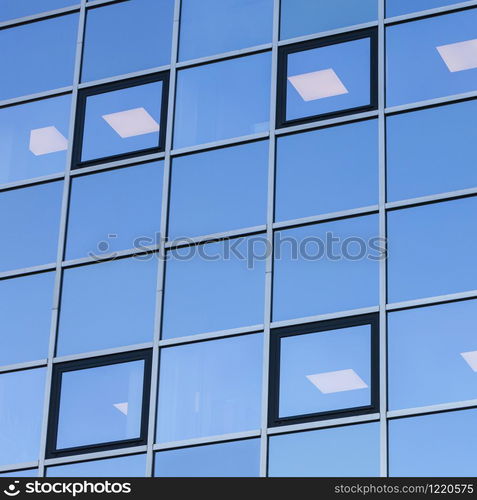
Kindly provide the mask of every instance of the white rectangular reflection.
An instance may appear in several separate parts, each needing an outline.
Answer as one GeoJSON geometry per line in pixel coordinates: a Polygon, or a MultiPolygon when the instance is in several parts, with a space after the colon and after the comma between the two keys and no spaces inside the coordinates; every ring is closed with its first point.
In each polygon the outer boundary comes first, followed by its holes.
{"type": "Polygon", "coordinates": [[[36,156],[67,150],[67,140],[58,130],[55,126],[47,126],[49,127],[40,128],[31,130],[30,135],[29,148],[32,153],[36,156]]]}
{"type": "Polygon", "coordinates": [[[104,115],[103,114],[103,119],[116,131],[121,138],[126,138],[157,132],[159,131],[159,125],[149,113],[142,107],[104,115]]]}
{"type": "Polygon", "coordinates": [[[470,352],[466,352],[460,353],[461,355],[470,367],[474,372],[477,372],[477,351],[468,351],[470,352]]]}
{"type": "Polygon", "coordinates": [[[349,93],[348,91],[333,69],[332,68],[288,77],[288,79],[300,95],[305,102],[311,101],[328,97],[336,96],[349,93]]]}
{"type": "Polygon", "coordinates": [[[467,41],[459,42],[436,47],[440,55],[447,66],[450,72],[455,72],[477,68],[477,39],[473,39],[467,41]]]}
{"type": "Polygon", "coordinates": [[[324,394],[326,394],[354,390],[367,388],[368,386],[353,369],[344,369],[346,370],[341,370],[310,375],[305,376],[312,383],[324,394]]]}

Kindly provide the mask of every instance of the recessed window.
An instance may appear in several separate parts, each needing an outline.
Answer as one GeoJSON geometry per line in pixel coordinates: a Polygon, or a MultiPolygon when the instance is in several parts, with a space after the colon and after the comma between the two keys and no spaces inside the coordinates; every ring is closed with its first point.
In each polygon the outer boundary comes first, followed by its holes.
{"type": "Polygon", "coordinates": [[[270,397],[269,425],[284,425],[352,414],[368,413],[376,410],[378,395],[378,323],[376,315],[371,315],[328,321],[296,327],[289,327],[272,332],[271,340],[270,397]]]}
{"type": "Polygon", "coordinates": [[[63,465],[51,466],[47,468],[47,477],[144,477],[146,466],[146,454],[138,454],[91,461],[77,462],[63,465]]]}
{"type": "Polygon", "coordinates": [[[47,455],[53,457],[145,444],[146,439],[149,398],[151,350],[144,350],[115,355],[80,360],[67,363],[56,364],[54,368],[49,420],[47,455]]]}
{"type": "Polygon", "coordinates": [[[74,164],[76,168],[94,164],[109,160],[116,160],[142,154],[160,151],[164,147],[167,110],[168,78],[166,72],[161,74],[99,86],[80,92],[75,137],[74,164]]]}
{"type": "Polygon", "coordinates": [[[330,37],[314,41],[296,44],[281,48],[279,59],[279,75],[277,99],[277,127],[288,125],[302,123],[335,116],[373,109],[377,107],[377,61],[376,56],[377,34],[375,30],[367,30],[354,33],[330,37]]]}

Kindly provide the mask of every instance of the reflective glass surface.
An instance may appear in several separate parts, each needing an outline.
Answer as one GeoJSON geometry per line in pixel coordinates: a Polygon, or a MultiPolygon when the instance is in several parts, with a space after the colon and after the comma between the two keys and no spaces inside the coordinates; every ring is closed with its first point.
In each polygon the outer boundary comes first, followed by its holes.
{"type": "Polygon", "coordinates": [[[38,473],[38,469],[26,469],[28,470],[23,470],[19,471],[11,472],[0,473],[0,477],[37,477],[38,473]]]}
{"type": "Polygon", "coordinates": [[[303,432],[269,437],[269,476],[302,477],[366,477],[379,476],[379,422],[359,425],[354,425],[303,432]]]}
{"type": "Polygon", "coordinates": [[[386,45],[387,49],[387,105],[396,105],[477,90],[477,59],[474,54],[477,41],[477,9],[472,9],[413,22],[401,24],[387,28],[386,45]]]}
{"type": "Polygon", "coordinates": [[[40,438],[44,398],[46,368],[13,372],[0,374],[0,465],[26,462],[38,460],[40,448],[40,438]]]}
{"type": "Polygon", "coordinates": [[[378,0],[371,0],[281,0],[280,33],[280,38],[284,39],[307,35],[353,25],[369,22],[377,19],[378,11],[378,0]]]}
{"type": "Polygon", "coordinates": [[[162,181],[163,173],[162,162],[155,162],[79,177],[73,179],[71,191],[66,254],[67,259],[106,254],[112,252],[155,244],[160,228],[162,193],[162,181]]]}
{"type": "Polygon", "coordinates": [[[47,469],[47,477],[144,477],[146,465],[146,454],[134,455],[91,461],[74,463],[49,467],[47,469]]]}
{"type": "Polygon", "coordinates": [[[175,158],[172,163],[172,173],[170,205],[169,238],[172,239],[210,234],[259,225],[266,224],[268,168],[268,142],[263,141],[175,158]]]}
{"type": "Polygon", "coordinates": [[[389,301],[393,302],[460,292],[474,289],[477,281],[477,267],[474,262],[477,249],[477,235],[474,229],[477,210],[477,198],[465,198],[458,200],[427,205],[401,210],[393,211],[388,214],[388,243],[389,247],[388,270],[388,285],[389,301]]]}
{"type": "Polygon", "coordinates": [[[391,116],[387,120],[387,170],[388,200],[393,201],[469,188],[477,186],[477,170],[473,159],[475,152],[474,141],[477,131],[475,116],[477,112],[477,101],[468,101],[460,103],[391,116]]]}
{"type": "Polygon", "coordinates": [[[277,321],[378,305],[378,268],[383,244],[377,240],[378,230],[378,220],[376,215],[367,216],[301,227],[277,232],[275,237],[273,307],[273,319],[277,321]]]}
{"type": "Polygon", "coordinates": [[[162,349],[159,382],[159,393],[156,441],[161,442],[175,441],[206,436],[218,435],[260,428],[260,410],[262,363],[262,334],[255,334],[197,343],[162,349]]]}
{"type": "Polygon", "coordinates": [[[79,4],[81,0],[2,0],[0,12],[0,22],[44,12],[69,6],[79,4]]]}
{"type": "Polygon", "coordinates": [[[276,191],[275,206],[275,219],[279,221],[304,217],[376,204],[378,203],[378,130],[376,121],[372,120],[278,138],[277,143],[276,191]]]}
{"type": "Polygon", "coordinates": [[[174,0],[130,0],[92,9],[87,12],[82,73],[82,80],[87,81],[100,79],[166,65],[170,63],[174,0]]]}
{"type": "Polygon", "coordinates": [[[199,66],[179,71],[177,84],[174,146],[178,148],[261,132],[267,131],[269,126],[270,77],[271,61],[269,52],[199,66]]]}
{"type": "Polygon", "coordinates": [[[390,409],[399,409],[465,400],[477,399],[477,339],[475,333],[475,319],[477,315],[477,301],[473,300],[396,312],[388,314],[388,333],[389,399],[390,409]]]}
{"type": "Polygon", "coordinates": [[[109,91],[87,96],[81,156],[82,162],[138,151],[150,148],[159,148],[161,108],[163,85],[162,81],[155,82],[109,91]]]}
{"type": "Polygon", "coordinates": [[[155,453],[155,477],[259,477],[260,443],[259,438],[239,441],[222,443],[171,450],[155,453]]]}
{"type": "Polygon", "coordinates": [[[265,283],[264,235],[182,248],[171,251],[168,255],[166,270],[164,305],[162,335],[164,339],[259,324],[263,322],[264,281],[265,283]],[[262,257],[254,260],[253,252],[262,257]],[[261,240],[254,243],[254,238],[261,240]]]}
{"type": "Polygon", "coordinates": [[[9,279],[0,281],[0,364],[5,365],[47,358],[53,301],[53,290],[55,273],[50,272],[9,279]]]}
{"type": "Polygon", "coordinates": [[[65,269],[62,288],[61,309],[57,349],[58,355],[63,355],[97,350],[152,341],[153,337],[157,274],[157,261],[155,257],[147,256],[147,260],[133,257],[110,262],[65,269]]]}
{"type": "Polygon", "coordinates": [[[71,371],[67,371],[62,374],[58,426],[58,432],[56,445],[58,449],[118,441],[140,437],[144,370],[144,360],[133,361],[71,371]]]}
{"type": "Polygon", "coordinates": [[[477,447],[477,434],[475,430],[477,423],[477,409],[462,411],[457,411],[393,420],[389,423],[389,453],[390,475],[400,477],[475,477],[477,473],[477,463],[475,459],[475,451],[477,447]]]}
{"type": "Polygon", "coordinates": [[[0,52],[2,56],[2,77],[0,81],[0,100],[31,94],[72,85],[77,34],[78,14],[70,14],[0,30],[0,52]]]}
{"type": "Polygon", "coordinates": [[[273,14],[273,0],[203,0],[199,2],[195,0],[183,0],[181,7],[180,47],[179,52],[180,60],[193,59],[271,42],[273,14]]]}
{"type": "Polygon", "coordinates": [[[0,109],[0,183],[7,183],[51,174],[63,171],[65,167],[69,133],[70,95],[65,95],[0,109]]]}
{"type": "Polygon", "coordinates": [[[386,0],[386,16],[388,17],[401,15],[413,12],[421,11],[451,5],[457,3],[461,3],[457,0],[386,0]]]}
{"type": "Polygon", "coordinates": [[[57,255],[59,225],[63,187],[63,182],[53,182],[25,188],[12,190],[0,193],[0,231],[4,242],[0,248],[0,271],[33,266],[55,262],[57,255]]]}

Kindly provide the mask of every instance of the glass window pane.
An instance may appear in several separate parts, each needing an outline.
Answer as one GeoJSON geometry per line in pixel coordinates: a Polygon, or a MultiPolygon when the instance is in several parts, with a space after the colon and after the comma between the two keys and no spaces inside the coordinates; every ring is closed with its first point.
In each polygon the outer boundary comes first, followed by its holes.
{"type": "Polygon", "coordinates": [[[7,191],[0,193],[0,231],[2,235],[4,244],[0,247],[0,271],[46,264],[55,262],[57,255],[59,222],[63,190],[63,182],[52,182],[31,187],[7,191]]]}
{"type": "Polygon", "coordinates": [[[0,22],[6,21],[39,13],[79,4],[81,0],[2,0],[2,3],[0,11],[0,22]]]}
{"type": "Polygon", "coordinates": [[[373,120],[282,137],[277,140],[276,196],[275,203],[275,219],[280,221],[378,204],[378,130],[376,121],[373,120]]]}
{"type": "Polygon", "coordinates": [[[477,101],[468,101],[460,103],[391,116],[387,120],[387,168],[388,200],[392,201],[440,193],[477,186],[477,170],[473,159],[475,155],[474,141],[477,130],[475,119],[477,111],[477,101]]]}
{"type": "Polygon", "coordinates": [[[203,65],[179,71],[177,89],[174,146],[178,148],[267,131],[269,127],[270,78],[271,64],[270,52],[232,59],[212,64],[203,65]]]}
{"type": "Polygon", "coordinates": [[[269,439],[269,476],[300,477],[366,477],[379,476],[380,467],[379,440],[379,423],[370,423],[368,424],[356,425],[274,436],[269,439]]]}
{"type": "Polygon", "coordinates": [[[87,16],[82,69],[82,81],[90,81],[166,65],[170,63],[174,0],[129,0],[127,1],[88,10],[87,16]]]}
{"type": "Polygon", "coordinates": [[[176,249],[169,253],[166,269],[166,275],[162,335],[164,339],[259,324],[263,323],[265,268],[265,235],[236,239],[176,249]],[[253,259],[253,252],[258,256],[253,259]]]}
{"type": "Polygon", "coordinates": [[[280,33],[280,38],[284,39],[307,35],[353,25],[369,22],[377,19],[378,12],[378,4],[377,0],[285,0],[281,0],[280,33]]]}
{"type": "Polygon", "coordinates": [[[389,255],[388,266],[389,300],[393,302],[460,292],[475,289],[477,278],[477,267],[474,262],[477,249],[477,235],[474,230],[477,211],[477,198],[465,198],[458,200],[421,206],[402,210],[393,211],[388,214],[388,241],[389,255]]]}
{"type": "Polygon", "coordinates": [[[179,52],[180,60],[193,59],[272,42],[273,0],[203,0],[199,2],[195,0],[183,0],[181,7],[180,47],[179,52]]]}
{"type": "Polygon", "coordinates": [[[260,439],[250,439],[238,441],[164,451],[155,454],[155,477],[258,477],[260,465],[260,439]]]}
{"type": "Polygon", "coordinates": [[[9,279],[0,281],[0,364],[5,365],[48,358],[48,351],[53,300],[53,292],[55,273],[50,272],[9,279]]]}
{"type": "Polygon", "coordinates": [[[2,160],[0,166],[0,183],[6,183],[53,174],[64,170],[66,163],[66,153],[68,145],[71,95],[56,97],[0,109],[0,156],[2,160]]]}
{"type": "Polygon", "coordinates": [[[413,12],[421,11],[451,5],[457,3],[461,3],[457,0],[386,0],[386,16],[388,17],[401,15],[413,12]]]}
{"type": "Polygon", "coordinates": [[[71,259],[102,254],[156,244],[160,228],[162,193],[163,161],[146,164],[74,178],[72,182],[68,227],[66,258],[71,259]]]}
{"type": "Polygon", "coordinates": [[[477,314],[477,300],[446,304],[391,313],[388,317],[388,325],[389,401],[390,409],[417,407],[450,402],[477,399],[477,339],[475,333],[475,326],[477,314]]]}
{"type": "Polygon", "coordinates": [[[378,305],[378,279],[379,261],[383,256],[383,245],[378,238],[378,219],[376,215],[367,216],[308,226],[277,232],[275,237],[274,266],[273,315],[275,321],[309,316],[378,305]]]}
{"type": "Polygon", "coordinates": [[[162,349],[159,382],[159,394],[156,438],[158,442],[175,441],[256,429],[260,427],[260,413],[262,362],[262,334],[255,334],[197,343],[162,349]]]}
{"type": "Polygon", "coordinates": [[[262,141],[239,146],[214,150],[202,153],[174,158],[172,165],[172,173],[170,207],[169,238],[173,239],[217,233],[225,231],[266,224],[268,169],[268,142],[262,141]]]}
{"type": "Polygon", "coordinates": [[[400,477],[475,477],[477,473],[477,463],[475,459],[475,451],[477,447],[477,434],[475,430],[477,423],[477,410],[447,412],[410,418],[392,420],[389,425],[389,431],[390,475],[400,477]]]}
{"type": "Polygon", "coordinates": [[[397,25],[387,28],[386,44],[387,48],[387,105],[396,105],[476,90],[477,60],[472,56],[477,39],[477,8],[455,13],[397,25]]]}
{"type": "Polygon", "coordinates": [[[46,368],[13,372],[0,374],[0,464],[2,465],[34,461],[39,459],[40,438],[44,398],[44,392],[46,368]]]}
{"type": "Polygon", "coordinates": [[[37,477],[38,475],[38,470],[36,469],[26,469],[28,470],[24,470],[12,472],[8,472],[0,473],[1,478],[2,477],[37,477]]]}
{"type": "Polygon", "coordinates": [[[65,269],[62,289],[61,308],[57,350],[59,355],[64,355],[148,342],[152,342],[153,337],[157,274],[157,258],[150,255],[142,258],[136,257],[97,264],[65,269]]]}
{"type": "Polygon", "coordinates": [[[0,81],[0,100],[3,100],[72,85],[77,36],[78,14],[71,14],[0,30],[0,52],[2,56],[2,77],[0,81]]]}
{"type": "Polygon", "coordinates": [[[47,477],[144,477],[146,466],[146,454],[134,455],[91,461],[74,463],[50,467],[47,468],[47,477]]]}
{"type": "Polygon", "coordinates": [[[61,379],[61,388],[56,448],[61,449],[119,441],[128,439],[139,438],[141,433],[142,400],[144,377],[144,360],[132,361],[63,372],[61,379]]]}
{"type": "Polygon", "coordinates": [[[92,94],[86,97],[86,104],[82,145],[80,161],[85,162],[159,147],[160,137],[161,108],[162,94],[164,86],[162,80],[149,83],[136,85],[116,90],[92,94]]]}

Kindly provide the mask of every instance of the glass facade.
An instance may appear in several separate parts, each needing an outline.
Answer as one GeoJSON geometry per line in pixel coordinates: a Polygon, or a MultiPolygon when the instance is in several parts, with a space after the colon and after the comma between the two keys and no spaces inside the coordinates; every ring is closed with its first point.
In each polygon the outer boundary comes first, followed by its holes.
{"type": "Polygon", "coordinates": [[[476,476],[477,282],[476,250],[477,180],[474,157],[477,96],[477,6],[444,0],[117,0],[88,2],[84,0],[0,1],[0,230],[4,241],[0,249],[0,476],[79,477],[476,476]]]}

